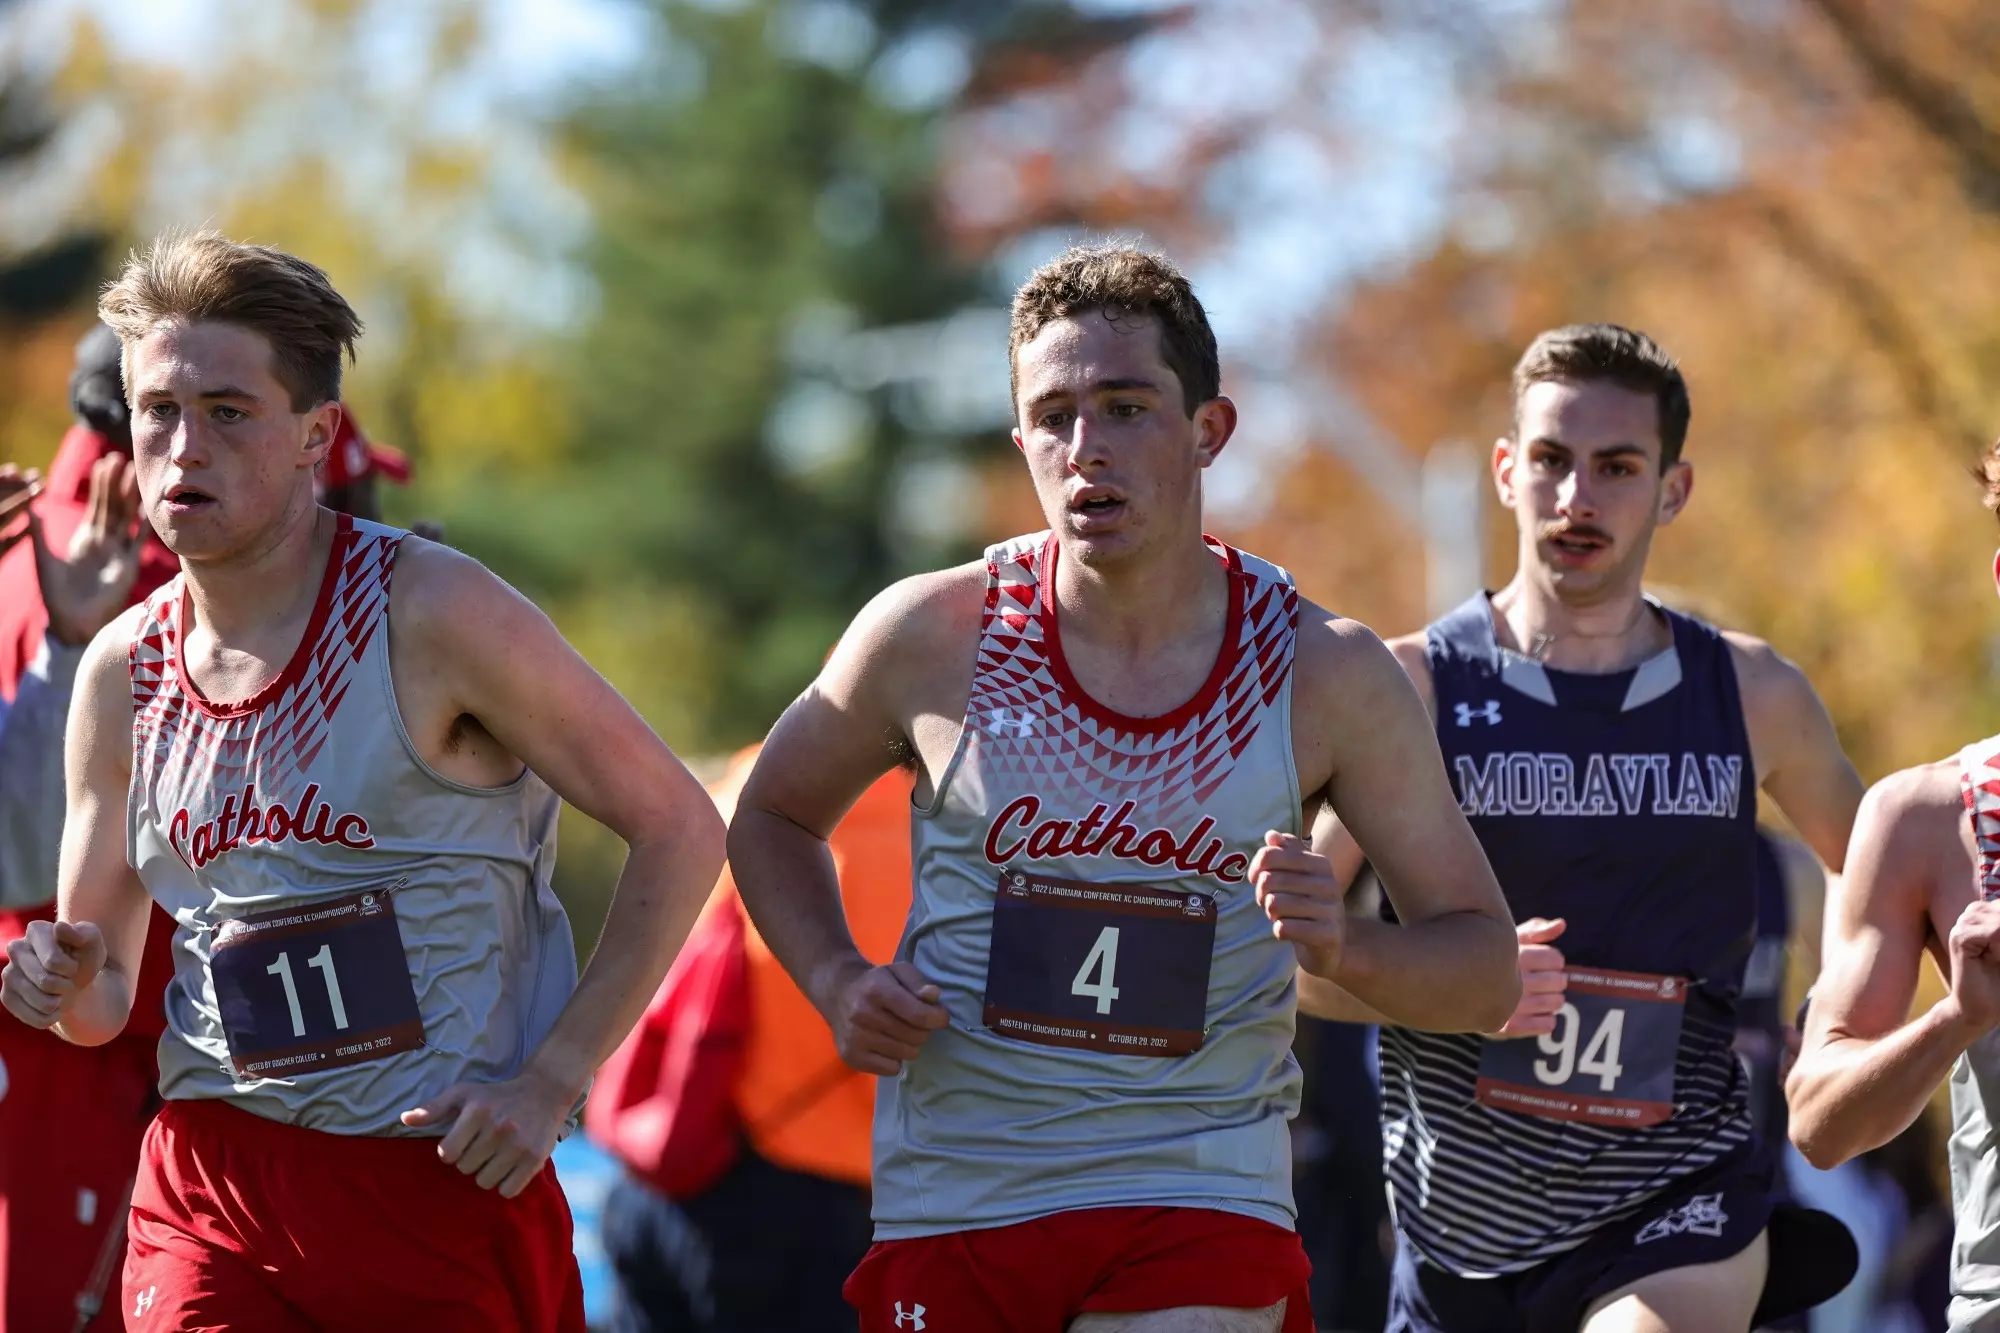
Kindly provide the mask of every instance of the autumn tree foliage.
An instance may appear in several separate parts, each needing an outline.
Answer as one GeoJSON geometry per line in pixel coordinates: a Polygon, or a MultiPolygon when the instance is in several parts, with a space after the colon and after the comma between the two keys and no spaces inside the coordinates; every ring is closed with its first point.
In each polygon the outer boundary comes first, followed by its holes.
{"type": "MultiPolygon", "coordinates": [[[[1865,775],[1944,753],[1970,735],[2000,729],[2000,697],[1989,683],[2000,647],[1989,565],[1997,535],[1966,470],[2000,423],[2000,11],[1977,0],[1575,0],[1565,5],[1498,5],[1455,0],[1298,6],[1279,0],[1242,0],[1223,9],[1235,25],[1283,25],[1290,42],[1317,42],[1317,73],[1225,105],[1185,131],[1173,197],[1147,193],[1145,172],[1060,170],[1105,144],[1110,83],[1128,103],[1146,98],[1158,67],[1098,65],[1081,87],[1034,93],[1030,118],[1019,102],[978,112],[963,134],[1007,163],[1005,117],[1037,125],[1040,147],[1016,153],[1005,186],[961,186],[963,234],[976,240],[1025,222],[1135,227],[1197,257],[1245,218],[1218,204],[1216,173],[1258,139],[1314,140],[1333,161],[1354,159],[1369,131],[1325,113],[1357,52],[1414,52],[1451,70],[1442,123],[1441,220],[1412,252],[1390,256],[1301,331],[1294,367],[1340,384],[1379,435],[1416,457],[1440,439],[1489,444],[1508,428],[1507,372],[1531,336],[1554,323],[1609,319],[1647,329],[1678,355],[1691,378],[1697,484],[1690,511],[1656,543],[1653,576],[1724,620],[1767,636],[1818,684],[1865,775]]],[[[1313,422],[1314,445],[1269,479],[1262,507],[1234,521],[1233,535],[1295,568],[1308,592],[1393,634],[1423,623],[1422,533],[1350,461],[1343,420],[1313,422]]],[[[1513,521],[1492,509],[1486,583],[1502,583],[1513,569],[1513,521]]],[[[1338,190],[1329,193],[1328,227],[1340,224],[1338,190]]]]}

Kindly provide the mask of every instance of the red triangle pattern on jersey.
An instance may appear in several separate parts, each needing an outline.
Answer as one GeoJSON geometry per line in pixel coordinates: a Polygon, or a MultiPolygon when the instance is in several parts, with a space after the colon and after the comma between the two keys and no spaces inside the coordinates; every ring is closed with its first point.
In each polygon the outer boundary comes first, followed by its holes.
{"type": "Polygon", "coordinates": [[[1966,807],[1971,817],[1978,855],[1978,882],[1982,898],[1989,901],[2000,897],[2000,736],[1971,744],[1961,752],[1961,786],[1966,807]]]}
{"type": "Polygon", "coordinates": [[[1014,539],[989,550],[986,611],[966,726],[975,733],[979,760],[1004,786],[1083,803],[1138,801],[1136,818],[1166,827],[1200,810],[1228,780],[1289,679],[1298,617],[1298,594],[1282,571],[1209,541],[1217,556],[1232,567],[1231,577],[1244,580],[1237,661],[1216,697],[1200,712],[1165,730],[1123,728],[1098,718],[1066,695],[1049,662],[1043,632],[1042,557],[1048,533],[1014,539]]]}
{"type": "Polygon", "coordinates": [[[179,674],[178,627],[183,581],[177,576],[149,599],[131,650],[130,665],[134,703],[134,779],[153,795],[155,809],[177,808],[187,803],[176,798],[197,783],[230,790],[252,780],[266,792],[282,791],[307,771],[325,746],[333,718],[349,689],[354,671],[386,618],[392,566],[401,533],[356,532],[341,554],[327,614],[295,679],[276,697],[254,711],[225,716],[202,709],[188,693],[179,674]]]}

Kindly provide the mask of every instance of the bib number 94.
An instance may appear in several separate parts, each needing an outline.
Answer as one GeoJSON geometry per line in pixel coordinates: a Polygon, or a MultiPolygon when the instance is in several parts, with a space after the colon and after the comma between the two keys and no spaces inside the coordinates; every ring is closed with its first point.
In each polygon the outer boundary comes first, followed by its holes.
{"type": "Polygon", "coordinates": [[[1686,981],[1672,976],[1577,968],[1568,970],[1564,1004],[1557,1014],[1553,1031],[1533,1039],[1489,1039],[1484,1043],[1475,1091],[1476,1100],[1492,1109],[1555,1119],[1638,1126],[1662,1123],[1673,1115],[1675,1068],[1685,1010],[1686,981]]]}

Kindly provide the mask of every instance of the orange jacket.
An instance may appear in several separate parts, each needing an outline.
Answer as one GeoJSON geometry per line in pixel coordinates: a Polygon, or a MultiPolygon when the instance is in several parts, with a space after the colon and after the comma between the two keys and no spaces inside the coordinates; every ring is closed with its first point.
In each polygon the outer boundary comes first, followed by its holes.
{"type": "MultiPolygon", "coordinates": [[[[869,1182],[875,1077],[854,1072],[839,1059],[828,1025],[783,969],[752,924],[747,930],[751,1024],[737,1087],[737,1106],[748,1142],[758,1154],[786,1168],[866,1186],[869,1182]]],[[[874,783],[837,827],[830,840],[850,929],[862,953],[876,963],[892,960],[911,904],[910,805],[914,779],[898,768],[874,783]]],[[[712,792],[727,818],[757,752],[755,747],[738,754],[712,792]]],[[[732,875],[726,868],[717,893],[735,893],[732,875]]]]}

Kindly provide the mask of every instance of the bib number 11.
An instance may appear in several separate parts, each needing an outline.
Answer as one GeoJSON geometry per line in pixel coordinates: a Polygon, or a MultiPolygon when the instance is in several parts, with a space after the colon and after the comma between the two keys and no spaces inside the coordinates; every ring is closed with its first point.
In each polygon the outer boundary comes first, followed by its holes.
{"type": "Polygon", "coordinates": [[[1538,1037],[1538,1046],[1549,1059],[1535,1061],[1531,1068],[1538,1081],[1551,1087],[1566,1084],[1576,1073],[1597,1077],[1600,1092],[1611,1093],[1624,1071],[1620,1058],[1626,1010],[1616,1007],[1607,1009],[1579,1056],[1577,1047],[1582,1024],[1579,1012],[1575,1005],[1566,1002],[1556,1014],[1556,1030],[1538,1037]]]}
{"type": "Polygon", "coordinates": [[[1071,994],[1094,1000],[1098,1015],[1108,1015],[1120,992],[1115,983],[1118,949],[1119,927],[1107,926],[1102,929],[1073,980],[1071,994]],[[1094,971],[1097,975],[1096,980],[1091,979],[1094,971]]]}
{"type": "MultiPolygon", "coordinates": [[[[348,1030],[349,1023],[329,944],[323,944],[318,951],[307,959],[307,965],[322,972],[335,1027],[339,1030],[348,1030]]],[[[269,974],[278,976],[283,985],[294,1037],[303,1037],[306,1032],[305,1021],[287,952],[280,952],[275,961],[264,970],[269,974]]]]}

